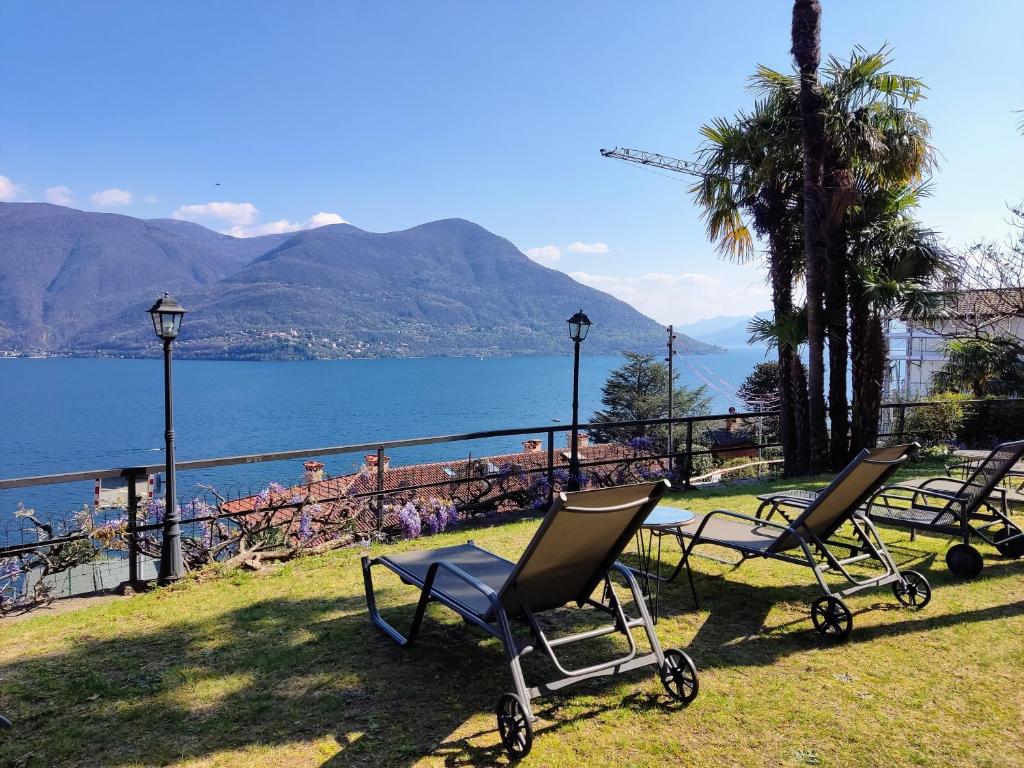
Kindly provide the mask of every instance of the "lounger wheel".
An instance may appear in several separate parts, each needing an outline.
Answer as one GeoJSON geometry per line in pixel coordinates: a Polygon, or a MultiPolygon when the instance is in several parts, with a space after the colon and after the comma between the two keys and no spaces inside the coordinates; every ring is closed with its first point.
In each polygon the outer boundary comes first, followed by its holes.
{"type": "Polygon", "coordinates": [[[0,715],[0,729],[9,729],[12,727],[12,723],[4,716],[0,715]]]}
{"type": "Polygon", "coordinates": [[[689,656],[680,650],[673,648],[669,648],[664,651],[664,661],[659,669],[659,675],[662,683],[669,696],[678,701],[687,704],[696,698],[699,691],[699,682],[695,664],[689,656]]]}
{"type": "Polygon", "coordinates": [[[517,694],[506,693],[499,700],[496,710],[498,729],[503,744],[511,756],[517,759],[525,757],[531,751],[533,738],[532,727],[526,709],[517,694]]]}
{"type": "Polygon", "coordinates": [[[1018,559],[1024,556],[1024,536],[1021,536],[1021,530],[1015,526],[1007,525],[993,536],[994,543],[1001,556],[1011,559],[1018,559]],[[1008,542],[1005,540],[1013,538],[1008,542]]]}
{"type": "Polygon", "coordinates": [[[981,553],[973,546],[963,543],[959,543],[952,546],[947,552],[945,557],[947,566],[952,573],[961,578],[966,579],[974,578],[981,573],[983,566],[983,559],[981,553]]]}
{"type": "Polygon", "coordinates": [[[853,623],[852,612],[841,599],[831,595],[827,595],[818,598],[811,604],[811,616],[815,629],[826,638],[833,641],[841,641],[846,639],[852,631],[853,623]]]}
{"type": "Polygon", "coordinates": [[[902,580],[891,583],[893,592],[898,602],[904,606],[916,609],[924,608],[930,601],[932,594],[930,584],[922,574],[913,570],[906,570],[901,573],[902,580]]]}

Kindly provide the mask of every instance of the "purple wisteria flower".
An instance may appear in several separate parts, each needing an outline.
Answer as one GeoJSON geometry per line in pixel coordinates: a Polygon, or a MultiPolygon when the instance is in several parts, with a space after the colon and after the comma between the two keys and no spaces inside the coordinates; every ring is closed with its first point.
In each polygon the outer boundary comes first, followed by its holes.
{"type": "Polygon", "coordinates": [[[419,512],[414,504],[410,501],[405,504],[398,512],[398,522],[404,537],[410,539],[420,536],[422,529],[422,523],[419,512]]]}
{"type": "Polygon", "coordinates": [[[300,515],[300,522],[298,532],[298,536],[301,541],[306,541],[311,538],[313,534],[312,523],[310,515],[306,510],[300,515]]]}
{"type": "Polygon", "coordinates": [[[146,510],[146,516],[155,523],[163,523],[166,505],[164,499],[152,499],[147,503],[146,510]]]}
{"type": "Polygon", "coordinates": [[[638,436],[629,440],[628,444],[631,449],[637,452],[648,451],[652,449],[654,445],[654,441],[652,438],[645,436],[638,436]]]}
{"type": "Polygon", "coordinates": [[[0,561],[0,579],[11,581],[15,581],[21,576],[22,570],[21,564],[19,560],[15,558],[7,558],[0,561]]]}

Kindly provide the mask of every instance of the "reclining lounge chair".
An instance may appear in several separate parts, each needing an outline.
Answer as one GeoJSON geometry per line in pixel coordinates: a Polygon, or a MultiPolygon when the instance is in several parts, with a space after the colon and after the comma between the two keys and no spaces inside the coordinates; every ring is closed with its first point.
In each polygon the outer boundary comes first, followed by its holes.
{"type": "Polygon", "coordinates": [[[999,444],[983,459],[973,464],[962,480],[954,477],[921,478],[883,487],[869,500],[865,508],[869,516],[878,523],[911,530],[951,535],[962,540],[947,551],[945,560],[951,572],[963,578],[974,578],[983,568],[983,555],[969,542],[979,539],[995,547],[1005,557],[1018,558],[1024,555],[1024,531],[1009,518],[1009,503],[1004,482],[1024,453],[1024,440],[999,444]]]}
{"type": "Polygon", "coordinates": [[[533,699],[585,680],[655,665],[667,693],[686,704],[698,695],[697,672],[691,659],[679,649],[661,649],[644,597],[631,571],[616,560],[670,484],[664,481],[558,495],[520,560],[514,564],[471,543],[363,559],[362,564],[369,612],[372,622],[402,647],[415,642],[427,602],[436,601],[458,613],[466,622],[490,633],[503,643],[515,691],[500,697],[496,710],[499,733],[504,746],[515,759],[527,755],[532,745],[533,699]],[[386,622],[377,610],[371,571],[377,564],[395,572],[403,582],[420,588],[420,597],[407,637],[386,622]],[[577,669],[566,668],[555,652],[559,647],[616,633],[624,634],[629,649],[618,658],[577,669]],[[607,614],[612,622],[597,629],[550,639],[542,628],[537,614],[572,604],[607,614]],[[547,655],[562,678],[536,687],[526,687],[521,658],[539,647],[547,655]],[[640,617],[628,617],[612,585],[611,572],[619,573],[631,592],[640,617]],[[524,644],[513,635],[513,622],[527,626],[533,641],[524,644]],[[651,652],[641,653],[632,634],[637,627],[644,630],[651,652]],[[599,600],[595,591],[604,586],[599,600]]]}
{"type": "MultiPolygon", "coordinates": [[[[712,545],[737,550],[741,563],[750,558],[770,558],[811,568],[824,595],[811,602],[811,616],[815,629],[831,641],[848,638],[853,626],[853,615],[841,597],[866,589],[890,584],[898,601],[907,607],[920,608],[930,602],[931,590],[926,578],[915,570],[901,572],[870,521],[856,511],[891,474],[910,457],[915,445],[899,446],[861,451],[827,488],[818,493],[785,491],[760,497],[762,503],[755,517],[728,510],[716,510],[706,514],[698,514],[695,523],[678,529],[683,556],[674,576],[687,564],[695,546],[712,545]],[[849,572],[848,566],[869,560],[878,561],[882,568],[882,574],[859,580],[849,572]],[[845,578],[851,586],[834,593],[825,580],[825,573],[835,573],[845,578]],[[851,524],[853,539],[837,539],[837,530],[847,521],[851,524]],[[842,558],[832,550],[846,550],[842,558]]],[[[692,572],[686,569],[693,589],[692,572]]]]}

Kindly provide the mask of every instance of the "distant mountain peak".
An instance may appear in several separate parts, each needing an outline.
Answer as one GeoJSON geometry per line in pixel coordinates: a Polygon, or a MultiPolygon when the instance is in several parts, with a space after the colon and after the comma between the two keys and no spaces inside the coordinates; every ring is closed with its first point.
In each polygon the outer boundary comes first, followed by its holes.
{"type": "MultiPolygon", "coordinates": [[[[567,354],[565,318],[582,305],[596,324],[587,342],[588,353],[660,350],[665,342],[661,326],[618,299],[529,260],[509,241],[464,218],[442,219],[395,232],[372,233],[346,223],[255,238],[234,238],[191,222],[172,219],[143,220],[116,214],[89,213],[45,204],[3,204],[0,215],[0,350],[74,355],[146,356],[157,350],[144,314],[156,294],[170,290],[190,311],[175,350],[182,357],[258,359],[294,359],[397,356],[567,354]]],[[[682,335],[680,350],[703,352],[714,350],[682,335]]]]}

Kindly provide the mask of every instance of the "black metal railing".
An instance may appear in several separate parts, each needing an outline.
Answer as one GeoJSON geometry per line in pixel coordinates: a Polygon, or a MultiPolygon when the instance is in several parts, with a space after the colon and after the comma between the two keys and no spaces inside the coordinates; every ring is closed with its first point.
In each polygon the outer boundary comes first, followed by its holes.
{"type": "MultiPolygon", "coordinates": [[[[524,509],[531,494],[540,507],[549,503],[569,468],[568,451],[557,449],[557,435],[570,433],[569,425],[545,425],[212,458],[177,462],[178,475],[197,471],[345,455],[375,456],[375,466],[318,480],[318,488],[329,488],[331,482],[360,475],[359,486],[318,496],[319,503],[347,503],[360,506],[358,529],[363,535],[389,528],[388,507],[423,493],[447,493],[470,515],[499,513],[518,503],[524,509]],[[458,468],[447,477],[388,483],[391,472],[384,469],[388,453],[427,446],[448,447],[517,437],[539,440],[540,450],[522,454],[530,459],[511,468],[492,465],[488,459],[519,455],[504,453],[478,455],[475,465],[471,454],[416,466],[446,466],[458,468]],[[502,497],[480,491],[508,482],[512,471],[519,485],[502,497]]],[[[668,477],[679,490],[691,489],[694,477],[706,473],[708,461],[741,457],[757,468],[778,466],[762,460],[778,458],[780,445],[772,427],[779,415],[777,411],[758,411],[581,425],[581,430],[620,435],[621,440],[581,449],[581,476],[595,483],[614,482],[616,478],[668,477]],[[756,438],[724,444],[715,439],[738,429],[756,438]],[[669,453],[665,437],[671,430],[675,450],[669,453]]],[[[95,543],[105,519],[92,521],[88,530],[52,515],[44,519],[50,530],[42,530],[35,521],[0,525],[0,563],[46,548],[82,546],[82,542],[95,543]]],[[[123,550],[104,553],[104,565],[123,574],[131,585],[143,580],[144,543],[159,535],[163,524],[140,512],[141,498],[131,492],[123,509],[123,550]]],[[[129,467],[96,469],[0,480],[0,491],[63,485],[121,477],[128,489],[135,489],[139,480],[166,470],[162,462],[129,467]]],[[[258,495],[251,489],[219,494],[215,512],[195,513],[204,506],[191,503],[192,513],[183,515],[182,524],[186,529],[253,514],[244,502],[258,495]]],[[[906,436],[908,411],[937,405],[924,401],[885,404],[879,438],[891,440],[906,436]]],[[[1024,401],[961,401],[972,406],[1013,403],[1014,408],[1024,401]]],[[[313,484],[307,480],[294,485],[308,488],[313,484]]]]}

